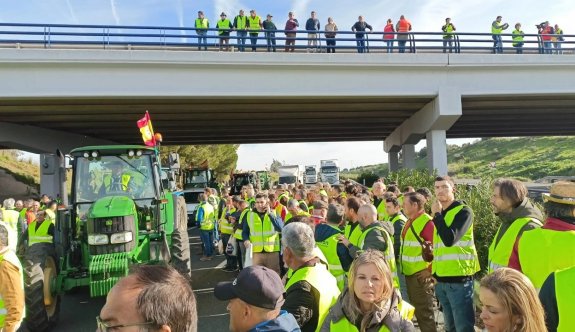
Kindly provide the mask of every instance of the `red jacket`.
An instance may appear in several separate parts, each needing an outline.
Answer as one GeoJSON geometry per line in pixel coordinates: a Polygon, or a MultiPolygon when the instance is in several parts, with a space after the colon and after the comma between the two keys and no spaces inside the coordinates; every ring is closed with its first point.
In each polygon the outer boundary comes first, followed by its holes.
{"type": "Polygon", "coordinates": [[[553,38],[549,35],[553,34],[553,30],[550,26],[546,26],[545,28],[541,30],[541,37],[543,41],[549,41],[553,38]]]}
{"type": "Polygon", "coordinates": [[[384,40],[394,39],[394,34],[390,32],[395,32],[395,30],[393,24],[389,23],[384,28],[383,32],[386,33],[383,37],[384,40]],[[391,34],[386,34],[389,33],[391,34]]]}

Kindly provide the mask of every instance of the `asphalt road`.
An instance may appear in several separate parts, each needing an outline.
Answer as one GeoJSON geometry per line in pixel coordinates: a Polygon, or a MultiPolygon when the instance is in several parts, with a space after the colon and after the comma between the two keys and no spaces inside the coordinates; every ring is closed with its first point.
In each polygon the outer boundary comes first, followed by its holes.
{"type": "MultiPolygon", "coordinates": [[[[229,316],[226,310],[226,303],[217,300],[213,295],[213,287],[220,281],[232,280],[237,273],[227,273],[220,270],[225,261],[224,256],[218,256],[210,262],[199,262],[201,249],[198,229],[190,229],[190,240],[192,264],[192,286],[196,295],[199,320],[198,331],[228,331],[229,316]]],[[[53,331],[74,332],[95,331],[96,326],[95,319],[105,303],[105,298],[90,298],[88,288],[81,288],[72,293],[67,294],[62,297],[60,319],[53,331]]]]}

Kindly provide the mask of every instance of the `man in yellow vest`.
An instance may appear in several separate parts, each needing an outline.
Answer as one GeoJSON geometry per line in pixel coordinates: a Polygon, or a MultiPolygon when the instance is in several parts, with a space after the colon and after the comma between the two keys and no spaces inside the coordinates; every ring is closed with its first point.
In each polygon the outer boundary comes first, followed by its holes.
{"type": "Polygon", "coordinates": [[[361,228],[359,224],[359,220],[358,211],[362,204],[357,197],[351,197],[346,200],[345,208],[345,212],[346,224],[344,228],[344,235],[349,241],[352,245],[358,246],[360,236],[362,232],[361,228]]]}
{"type": "Polygon", "coordinates": [[[549,194],[544,194],[544,207],[547,217],[543,226],[539,228],[524,232],[510,258],[510,267],[519,270],[529,278],[537,289],[541,288],[544,281],[551,273],[557,270],[575,266],[575,220],[575,183],[562,181],[554,183],[551,187],[549,194]]]}
{"type": "Polygon", "coordinates": [[[25,300],[23,280],[23,270],[19,260],[14,251],[10,249],[9,227],[6,223],[0,222],[0,331],[7,332],[16,332],[19,328],[24,317],[25,309],[25,300]]]}
{"type": "Polygon", "coordinates": [[[401,238],[401,242],[399,263],[401,274],[405,276],[405,282],[409,301],[415,308],[415,314],[421,331],[428,332],[433,332],[437,331],[434,317],[433,304],[433,280],[431,276],[431,263],[426,261],[423,257],[422,247],[421,242],[426,241],[431,243],[433,239],[434,226],[430,216],[424,210],[425,199],[420,193],[406,193],[404,196],[403,209],[408,218],[400,234],[401,238]]]}
{"type": "Polygon", "coordinates": [[[453,39],[454,33],[456,30],[455,26],[451,23],[451,18],[446,18],[445,21],[445,25],[442,26],[443,36],[443,53],[447,53],[447,45],[449,45],[449,53],[452,53],[453,49],[453,39]]]}
{"type": "Polygon", "coordinates": [[[494,54],[499,53],[503,53],[503,46],[502,42],[501,33],[508,28],[509,25],[506,23],[502,23],[502,16],[497,16],[495,21],[492,22],[491,30],[492,32],[492,39],[494,40],[493,51],[494,54]]]}
{"type": "MultiPolygon", "coordinates": [[[[117,161],[113,161],[108,166],[111,171],[111,173],[104,175],[101,188],[100,186],[99,195],[103,196],[106,194],[114,192],[127,192],[134,191],[133,185],[132,176],[126,172],[124,172],[123,166],[123,162],[117,161]]],[[[47,204],[52,200],[49,199],[43,203],[44,205],[43,209],[47,208],[47,204]]]]}
{"type": "Polygon", "coordinates": [[[247,201],[243,200],[238,194],[232,198],[234,206],[236,210],[234,213],[232,213],[229,219],[233,226],[234,233],[234,237],[238,244],[238,249],[237,258],[238,266],[239,270],[242,270],[244,266],[244,262],[246,253],[246,249],[243,242],[243,228],[242,221],[246,213],[250,211],[247,201]]]}
{"type": "MultiPolygon", "coordinates": [[[[407,219],[401,210],[401,206],[397,198],[391,197],[386,199],[385,203],[386,205],[386,213],[388,217],[386,218],[385,222],[390,223],[394,230],[394,234],[392,239],[394,250],[396,265],[400,271],[400,262],[399,258],[401,246],[401,234],[404,226],[407,219]]],[[[400,289],[402,297],[406,300],[408,299],[405,279],[404,274],[398,273],[398,277],[400,284],[400,289]]]]}
{"type": "MultiPolygon", "coordinates": [[[[236,210],[233,204],[232,197],[228,196],[224,197],[225,205],[219,213],[218,224],[219,230],[221,234],[221,238],[225,248],[230,239],[234,233],[233,225],[230,221],[230,217],[236,210]]],[[[226,259],[226,265],[222,269],[222,271],[227,272],[233,272],[238,271],[237,256],[231,256],[226,252],[224,252],[226,259]]]]}
{"type": "Polygon", "coordinates": [[[318,331],[328,313],[330,307],[335,304],[340,293],[336,279],[327,269],[325,265],[321,264],[320,260],[313,252],[316,245],[312,229],[306,224],[299,222],[295,222],[285,226],[282,232],[283,261],[293,272],[285,284],[286,300],[281,308],[294,316],[302,332],[318,331]]]}
{"type": "Polygon", "coordinates": [[[227,19],[227,16],[223,11],[220,16],[220,20],[219,21],[218,20],[216,25],[218,30],[218,34],[220,39],[219,50],[222,51],[222,49],[227,52],[229,49],[229,42],[230,32],[232,28],[233,30],[233,25],[229,19],[227,19]],[[225,48],[222,47],[225,45],[225,48]]]}
{"type": "Polygon", "coordinates": [[[239,11],[239,15],[237,15],[234,19],[233,27],[236,32],[237,36],[237,45],[238,49],[241,53],[245,51],[245,47],[248,25],[247,18],[244,14],[244,10],[243,9],[239,11]]]}
{"type": "Polygon", "coordinates": [[[549,275],[543,284],[539,294],[539,297],[544,308],[546,325],[549,332],[575,331],[575,303],[573,299],[575,298],[575,266],[569,268],[555,271],[549,275]]]}
{"type": "Polygon", "coordinates": [[[257,48],[257,43],[259,32],[263,27],[261,18],[257,15],[255,10],[251,9],[253,10],[250,10],[250,17],[248,17],[248,29],[250,32],[250,40],[252,47],[252,52],[256,52],[257,48]]]}
{"type": "Polygon", "coordinates": [[[433,250],[434,260],[432,266],[432,271],[437,282],[435,290],[438,301],[442,304],[445,321],[445,330],[450,331],[474,331],[475,317],[473,298],[474,276],[480,269],[477,253],[474,242],[473,227],[473,212],[464,202],[455,200],[455,186],[453,180],[447,176],[435,178],[434,188],[436,197],[431,207],[435,229],[433,241],[433,250]]]}
{"type": "Polygon", "coordinates": [[[336,278],[338,287],[342,291],[345,285],[345,274],[349,269],[353,260],[346,246],[339,242],[339,235],[344,234],[340,228],[344,222],[344,209],[341,205],[332,203],[328,206],[328,210],[326,219],[326,223],[315,226],[315,238],[317,246],[322,252],[326,258],[329,266],[329,272],[336,278]]]}
{"type": "MultiPolygon", "coordinates": [[[[2,219],[10,228],[11,239],[17,238],[22,231],[22,227],[19,223],[19,219],[20,215],[18,211],[15,210],[15,200],[12,198],[8,198],[3,201],[4,210],[0,212],[2,212],[2,219]]],[[[16,250],[16,242],[10,241],[11,242],[10,246],[12,250],[16,250]]]]}
{"type": "Polygon", "coordinates": [[[195,19],[195,31],[197,35],[198,41],[198,50],[201,50],[202,45],[203,46],[205,51],[206,49],[207,51],[207,34],[209,27],[209,22],[207,18],[205,18],[203,11],[198,11],[198,18],[195,19]]]}
{"type": "Polygon", "coordinates": [[[544,217],[540,210],[532,204],[527,196],[528,191],[523,183],[514,179],[498,179],[494,182],[491,202],[495,214],[500,218],[502,222],[493,240],[489,249],[488,264],[488,274],[501,267],[508,267],[513,248],[519,240],[524,231],[541,227],[544,217]]]}
{"type": "Polygon", "coordinates": [[[286,214],[285,221],[286,224],[290,222],[291,219],[295,216],[300,216],[300,215],[309,217],[311,215],[306,211],[304,211],[301,209],[298,201],[294,199],[290,199],[287,204],[287,207],[288,213],[286,214]]]}
{"type": "Polygon", "coordinates": [[[382,182],[375,182],[372,188],[372,190],[374,197],[374,206],[376,207],[378,215],[378,220],[382,221],[386,219],[387,215],[385,205],[385,196],[386,188],[384,183],[382,182]]]}
{"type": "Polygon", "coordinates": [[[243,229],[242,234],[246,250],[252,250],[253,256],[252,265],[262,265],[280,273],[280,264],[279,260],[280,250],[280,236],[283,226],[283,221],[271,211],[267,195],[262,193],[258,193],[255,198],[255,208],[246,213],[241,221],[243,229]]]}
{"type": "Polygon", "coordinates": [[[215,218],[216,218],[214,209],[212,205],[207,202],[207,198],[205,194],[201,193],[198,197],[199,204],[197,209],[196,216],[196,221],[198,222],[200,230],[200,237],[202,242],[203,248],[203,255],[200,259],[200,261],[208,261],[212,259],[214,251],[214,240],[215,218]]]}
{"type": "Polygon", "coordinates": [[[516,54],[521,54],[523,53],[524,39],[524,33],[521,29],[521,24],[516,22],[515,29],[512,33],[512,39],[513,41],[512,46],[517,49],[516,50],[516,54]]]}

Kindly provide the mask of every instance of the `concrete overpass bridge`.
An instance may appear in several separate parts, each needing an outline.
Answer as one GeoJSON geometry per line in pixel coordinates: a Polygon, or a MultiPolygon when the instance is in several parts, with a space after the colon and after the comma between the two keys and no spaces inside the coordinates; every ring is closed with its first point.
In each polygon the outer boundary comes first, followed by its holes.
{"type": "Polygon", "coordinates": [[[0,146],[48,154],[59,148],[65,151],[85,144],[139,143],[140,138],[135,123],[147,109],[151,112],[156,130],[163,133],[165,144],[249,143],[381,140],[393,170],[399,167],[398,153],[402,151],[404,168],[415,167],[415,143],[427,139],[429,167],[447,173],[446,138],[514,136],[575,135],[575,57],[533,54],[515,55],[417,53],[413,54],[353,53],[335,54],[190,52],[181,50],[21,49],[0,49],[0,146]]]}

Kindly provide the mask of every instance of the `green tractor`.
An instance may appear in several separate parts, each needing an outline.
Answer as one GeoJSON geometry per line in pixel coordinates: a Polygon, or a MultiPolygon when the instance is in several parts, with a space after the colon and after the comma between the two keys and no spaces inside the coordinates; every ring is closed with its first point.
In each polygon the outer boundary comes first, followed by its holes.
{"type": "MultiPolygon", "coordinates": [[[[61,295],[78,287],[88,286],[92,297],[105,296],[120,278],[127,275],[130,265],[170,263],[185,276],[191,277],[189,242],[188,238],[186,205],[183,197],[176,192],[172,192],[162,184],[159,148],[131,145],[117,146],[92,146],[75,149],[71,152],[72,178],[70,201],[66,208],[58,211],[55,225],[54,244],[35,244],[26,252],[24,260],[27,314],[26,319],[28,328],[32,331],[44,331],[54,325],[58,317],[61,295]]],[[[170,154],[169,162],[170,170],[176,171],[180,168],[178,155],[170,154]]]]}

